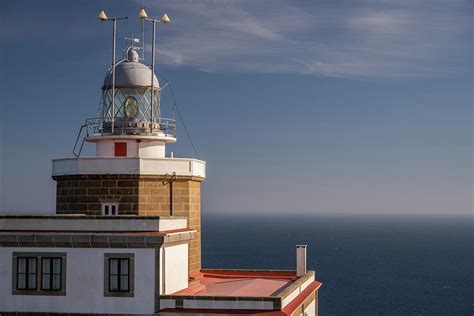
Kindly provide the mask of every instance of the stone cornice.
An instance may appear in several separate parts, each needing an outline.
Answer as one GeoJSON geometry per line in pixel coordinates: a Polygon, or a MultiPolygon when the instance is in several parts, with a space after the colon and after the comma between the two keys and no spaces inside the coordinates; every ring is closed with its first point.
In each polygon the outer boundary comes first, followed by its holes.
{"type": "Polygon", "coordinates": [[[35,247],[68,248],[159,248],[163,245],[173,243],[188,242],[194,238],[195,230],[187,230],[185,231],[170,233],[151,232],[139,233],[107,233],[63,232],[18,232],[0,231],[0,247],[35,247]]]}

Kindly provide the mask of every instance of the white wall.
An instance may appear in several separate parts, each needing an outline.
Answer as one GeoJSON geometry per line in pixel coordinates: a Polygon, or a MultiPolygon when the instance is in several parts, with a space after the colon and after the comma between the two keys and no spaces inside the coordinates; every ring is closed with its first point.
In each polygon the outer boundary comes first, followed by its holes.
{"type": "Polygon", "coordinates": [[[127,157],[159,158],[165,158],[165,143],[161,141],[143,141],[139,142],[135,139],[130,140],[122,139],[104,139],[96,142],[96,156],[101,157],[115,157],[115,142],[127,142],[127,157]]]}
{"type": "Polygon", "coordinates": [[[188,285],[188,243],[171,246],[162,247],[160,250],[162,261],[162,267],[161,271],[162,275],[162,284],[161,293],[166,294],[171,294],[187,287],[188,285]]]}
{"type": "Polygon", "coordinates": [[[304,313],[305,316],[315,316],[316,310],[316,302],[315,300],[311,303],[305,308],[304,313]]]}
{"type": "Polygon", "coordinates": [[[127,157],[137,157],[138,155],[138,144],[136,140],[119,140],[115,141],[112,139],[106,139],[98,141],[97,140],[96,147],[96,156],[103,157],[114,157],[115,155],[115,142],[126,142],[127,144],[127,157]]]}
{"type": "Polygon", "coordinates": [[[146,158],[164,158],[165,156],[165,144],[164,142],[156,141],[143,141],[139,143],[139,157],[146,158]]]}
{"type": "Polygon", "coordinates": [[[53,160],[53,176],[91,174],[129,174],[152,175],[169,175],[175,172],[179,176],[195,176],[205,178],[205,170],[206,162],[190,158],[148,158],[126,157],[82,157],[80,158],[65,158],[53,160]]]}
{"type": "Polygon", "coordinates": [[[60,230],[83,231],[85,232],[90,231],[162,231],[179,229],[183,229],[187,228],[187,218],[170,218],[148,219],[133,219],[121,217],[109,217],[97,218],[85,216],[66,215],[61,218],[55,215],[49,216],[38,216],[31,218],[18,217],[4,218],[0,218],[0,230],[40,230],[51,231],[60,230]]]}
{"type": "Polygon", "coordinates": [[[104,249],[64,248],[0,248],[0,311],[41,312],[97,313],[154,314],[154,279],[154,262],[155,258],[154,249],[104,249]],[[66,296],[48,296],[12,295],[12,255],[13,251],[36,252],[67,252],[66,296]],[[104,297],[104,253],[135,253],[135,297],[104,297]]]}

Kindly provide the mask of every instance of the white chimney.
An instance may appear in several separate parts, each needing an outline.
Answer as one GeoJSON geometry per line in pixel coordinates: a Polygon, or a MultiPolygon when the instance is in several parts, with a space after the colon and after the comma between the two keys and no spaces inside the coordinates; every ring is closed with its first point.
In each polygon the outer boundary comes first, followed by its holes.
{"type": "Polygon", "coordinates": [[[306,274],[307,269],[306,268],[306,260],[307,262],[306,255],[307,257],[306,252],[307,245],[297,245],[296,248],[296,274],[299,278],[300,277],[306,274]]]}

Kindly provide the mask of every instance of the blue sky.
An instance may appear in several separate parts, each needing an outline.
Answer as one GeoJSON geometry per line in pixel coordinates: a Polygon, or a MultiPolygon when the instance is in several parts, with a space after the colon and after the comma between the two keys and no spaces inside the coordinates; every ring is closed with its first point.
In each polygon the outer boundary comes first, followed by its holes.
{"type": "MultiPolygon", "coordinates": [[[[210,213],[318,213],[322,212],[448,214],[472,212],[472,178],[472,1],[342,1],[224,1],[13,1],[0,3],[1,78],[2,93],[0,124],[0,209],[5,211],[50,212],[54,210],[54,183],[51,179],[51,158],[70,156],[77,132],[84,119],[94,116],[98,108],[100,87],[110,61],[111,25],[95,20],[99,10],[104,9],[110,17],[128,15],[130,19],[119,24],[118,49],[123,49],[125,35],[140,34],[140,24],[136,16],[141,5],[145,5],[149,15],[159,16],[166,11],[174,23],[158,26],[158,73],[172,82],[177,99],[200,155],[208,164],[208,177],[203,187],[203,211],[210,213]]],[[[168,147],[177,156],[194,156],[182,126],[178,126],[178,143],[168,147]]],[[[169,96],[165,95],[163,107],[169,107],[169,96]]],[[[94,152],[91,145],[85,153],[94,152]]]]}

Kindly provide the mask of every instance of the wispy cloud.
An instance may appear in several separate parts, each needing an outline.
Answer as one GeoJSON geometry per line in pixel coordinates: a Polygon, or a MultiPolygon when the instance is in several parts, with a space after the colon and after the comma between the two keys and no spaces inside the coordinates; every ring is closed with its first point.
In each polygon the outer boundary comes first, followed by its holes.
{"type": "Polygon", "coordinates": [[[471,52],[471,26],[470,21],[471,3],[467,1],[414,1],[410,0],[388,1],[368,0],[339,3],[332,1],[309,1],[305,2],[276,0],[268,1],[215,1],[211,0],[195,1],[145,2],[150,14],[168,12],[175,23],[164,29],[160,29],[159,50],[161,62],[176,66],[188,66],[211,72],[236,71],[267,73],[294,73],[338,77],[366,76],[373,77],[425,77],[453,75],[463,72],[469,63],[471,52]]]}

